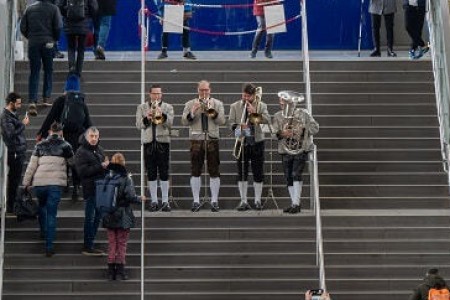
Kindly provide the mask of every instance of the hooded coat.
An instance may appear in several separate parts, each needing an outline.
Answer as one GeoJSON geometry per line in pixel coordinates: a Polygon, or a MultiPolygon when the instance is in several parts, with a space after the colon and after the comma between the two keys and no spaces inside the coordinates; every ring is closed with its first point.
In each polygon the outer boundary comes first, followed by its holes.
{"type": "Polygon", "coordinates": [[[412,295],[410,296],[409,300],[428,300],[428,293],[431,288],[436,287],[444,288],[448,288],[445,281],[444,280],[440,275],[435,274],[431,274],[426,276],[421,284],[417,286],[414,290],[412,295]]]}

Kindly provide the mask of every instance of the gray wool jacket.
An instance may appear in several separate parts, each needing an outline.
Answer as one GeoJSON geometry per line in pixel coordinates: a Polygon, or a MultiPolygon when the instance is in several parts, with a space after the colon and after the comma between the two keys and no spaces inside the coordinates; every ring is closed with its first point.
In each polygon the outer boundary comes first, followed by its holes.
{"type": "Polygon", "coordinates": [[[396,0],[371,0],[370,2],[369,9],[369,13],[377,15],[385,15],[395,13],[397,12],[396,0]]]}
{"type": "MultiPolygon", "coordinates": [[[[234,130],[241,122],[243,112],[244,108],[243,100],[239,100],[230,105],[230,111],[229,115],[228,124],[231,130],[234,130]]],[[[259,142],[264,140],[264,133],[262,130],[262,124],[270,124],[270,116],[267,108],[267,104],[260,102],[259,107],[257,113],[260,113],[262,115],[262,119],[261,123],[255,126],[255,142],[259,142]]]]}
{"type": "MultiPolygon", "coordinates": [[[[147,112],[150,108],[149,102],[145,102],[147,103],[142,104],[137,107],[136,116],[136,128],[141,131],[141,140],[142,144],[149,143],[153,141],[153,136],[152,123],[147,118],[147,112]]],[[[162,113],[166,118],[165,122],[156,126],[156,141],[162,143],[170,143],[170,131],[172,127],[174,118],[174,111],[173,106],[165,102],[161,102],[160,106],[162,113]]]]}

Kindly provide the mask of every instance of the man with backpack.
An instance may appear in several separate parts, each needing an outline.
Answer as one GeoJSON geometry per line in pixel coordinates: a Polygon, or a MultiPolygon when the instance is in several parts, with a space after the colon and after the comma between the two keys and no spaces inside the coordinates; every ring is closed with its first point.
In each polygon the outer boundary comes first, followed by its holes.
{"type": "Polygon", "coordinates": [[[90,30],[90,24],[89,19],[96,16],[98,9],[98,5],[97,0],[60,0],[58,4],[64,21],[64,31],[67,37],[68,50],[69,72],[78,74],[78,76],[81,76],[84,61],[85,43],[86,37],[90,30]],[[77,52],[77,58],[75,58],[75,52],[77,52]]]}
{"type": "Polygon", "coordinates": [[[428,270],[424,279],[423,282],[414,289],[413,293],[408,300],[438,300],[445,299],[445,300],[449,299],[450,295],[448,288],[444,279],[440,275],[437,268],[433,268],[428,270]]]}
{"type": "MultiPolygon", "coordinates": [[[[43,123],[37,135],[37,141],[47,137],[51,124],[55,121],[62,124],[63,128],[63,135],[65,140],[71,145],[74,152],[78,149],[80,136],[84,133],[86,129],[92,126],[88,108],[85,102],[85,95],[80,92],[80,80],[78,76],[73,74],[69,75],[65,85],[64,94],[56,99],[51,109],[43,123]]],[[[76,200],[78,196],[78,188],[80,184],[80,180],[75,168],[76,167],[72,167],[72,180],[73,186],[72,195],[72,199],[76,200]]]]}

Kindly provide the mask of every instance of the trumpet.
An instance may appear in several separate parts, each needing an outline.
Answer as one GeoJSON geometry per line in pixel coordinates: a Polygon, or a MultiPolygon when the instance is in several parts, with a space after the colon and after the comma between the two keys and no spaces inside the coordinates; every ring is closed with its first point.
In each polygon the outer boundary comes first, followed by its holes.
{"type": "Polygon", "coordinates": [[[201,109],[201,111],[207,115],[209,117],[215,117],[215,116],[217,113],[213,106],[213,104],[211,100],[209,99],[200,99],[199,97],[198,101],[200,105],[201,109]]]}
{"type": "Polygon", "coordinates": [[[162,113],[162,111],[160,107],[159,108],[158,103],[159,102],[155,101],[151,104],[152,122],[153,124],[158,125],[163,123],[167,120],[166,119],[162,113]]]}
{"type": "Polygon", "coordinates": [[[262,121],[262,114],[257,112],[259,111],[259,110],[262,97],[262,87],[257,87],[256,90],[254,103],[256,107],[256,112],[249,115],[249,122],[256,125],[260,124],[262,121]]]}

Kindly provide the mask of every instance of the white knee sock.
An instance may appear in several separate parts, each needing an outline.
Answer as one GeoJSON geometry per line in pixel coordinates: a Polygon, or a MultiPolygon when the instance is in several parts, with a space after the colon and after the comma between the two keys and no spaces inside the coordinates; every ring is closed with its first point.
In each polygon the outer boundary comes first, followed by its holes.
{"type": "Polygon", "coordinates": [[[295,194],[295,200],[293,200],[293,204],[296,205],[300,205],[301,201],[301,197],[303,181],[294,181],[293,185],[295,194]]]}
{"type": "Polygon", "coordinates": [[[210,180],[210,187],[212,198],[211,202],[214,203],[218,203],[218,198],[220,186],[220,177],[211,177],[210,180]]]}
{"type": "Polygon", "coordinates": [[[200,195],[201,182],[201,178],[199,177],[191,177],[190,183],[193,197],[195,203],[200,203],[200,198],[199,193],[200,195]]]}
{"type": "Polygon", "coordinates": [[[253,183],[254,187],[255,199],[255,203],[257,203],[261,204],[261,199],[263,184],[262,182],[260,183],[255,182],[253,183]]]}
{"type": "Polygon", "coordinates": [[[293,206],[296,201],[296,195],[294,186],[288,186],[288,189],[291,200],[291,203],[293,206]]]}
{"type": "Polygon", "coordinates": [[[148,181],[149,190],[151,197],[151,202],[157,203],[158,199],[157,198],[157,180],[153,180],[155,181],[148,181]]]}
{"type": "Polygon", "coordinates": [[[164,203],[168,203],[168,197],[169,185],[169,181],[160,181],[160,183],[162,194],[162,202],[164,203]]]}
{"type": "Polygon", "coordinates": [[[239,181],[238,184],[241,200],[242,202],[247,203],[247,196],[248,182],[246,181],[239,181]]]}

